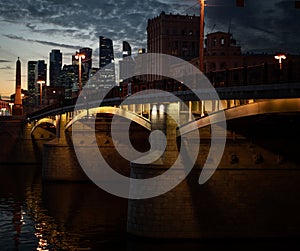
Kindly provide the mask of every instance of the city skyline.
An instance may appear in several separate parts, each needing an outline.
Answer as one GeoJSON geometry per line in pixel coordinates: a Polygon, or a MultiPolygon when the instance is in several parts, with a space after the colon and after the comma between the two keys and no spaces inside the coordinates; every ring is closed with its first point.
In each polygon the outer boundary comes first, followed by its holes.
{"type": "MultiPolygon", "coordinates": [[[[27,62],[31,60],[45,60],[49,68],[49,53],[54,49],[59,49],[63,54],[63,64],[71,64],[71,58],[74,52],[84,47],[89,47],[93,49],[93,66],[98,66],[98,37],[102,35],[111,38],[114,42],[115,58],[122,58],[122,42],[127,41],[132,47],[132,53],[136,54],[138,48],[146,48],[147,36],[146,32],[147,20],[159,15],[163,10],[167,13],[179,14],[199,15],[199,5],[198,0],[178,1],[153,0],[145,2],[137,1],[109,1],[104,4],[94,0],[87,2],[79,0],[61,2],[61,1],[30,0],[25,2],[17,0],[13,2],[0,4],[0,20],[1,24],[0,33],[0,95],[9,96],[14,92],[15,80],[15,62],[19,56],[22,64],[22,88],[27,90],[27,62]]],[[[283,1],[279,0],[256,2],[245,0],[245,8],[239,8],[235,6],[235,0],[208,0],[207,3],[205,20],[206,24],[205,34],[214,31],[230,31],[242,46],[245,51],[249,51],[273,53],[280,50],[288,53],[299,54],[299,48],[300,39],[297,35],[299,19],[299,10],[294,9],[294,1],[283,1]]]]}

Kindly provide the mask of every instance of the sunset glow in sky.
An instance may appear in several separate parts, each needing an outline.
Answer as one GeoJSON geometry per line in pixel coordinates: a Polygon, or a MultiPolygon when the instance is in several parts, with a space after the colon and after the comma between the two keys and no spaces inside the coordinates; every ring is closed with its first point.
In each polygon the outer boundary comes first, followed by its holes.
{"type": "MultiPolygon", "coordinates": [[[[106,0],[17,0],[0,1],[0,95],[9,96],[14,92],[15,84],[15,64],[19,56],[22,64],[22,88],[27,90],[27,61],[32,60],[45,60],[49,67],[49,54],[52,49],[60,49],[63,54],[63,64],[70,64],[72,54],[81,47],[89,47],[93,49],[93,66],[98,67],[98,57],[99,35],[110,37],[114,43],[115,58],[121,58],[122,41],[127,40],[132,47],[133,54],[137,53],[137,49],[141,47],[147,48],[146,42],[147,36],[146,32],[147,20],[158,15],[163,11],[167,13],[194,14],[199,15],[199,7],[198,0],[106,0]]],[[[294,9],[294,0],[273,0],[261,1],[245,0],[245,8],[239,8],[235,6],[235,0],[207,0],[205,20],[206,25],[205,32],[218,31],[223,31],[227,32],[230,25],[230,31],[241,46],[244,51],[275,53],[279,51],[295,54],[300,54],[300,38],[299,33],[300,9],[294,9]]]]}

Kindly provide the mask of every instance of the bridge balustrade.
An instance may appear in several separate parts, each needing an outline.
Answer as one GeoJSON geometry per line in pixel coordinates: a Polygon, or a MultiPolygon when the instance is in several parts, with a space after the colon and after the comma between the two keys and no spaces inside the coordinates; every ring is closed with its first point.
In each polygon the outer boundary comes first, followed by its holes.
{"type": "Polygon", "coordinates": [[[265,71],[265,67],[268,67],[265,65],[262,65],[258,66],[252,66],[248,67],[244,70],[244,74],[246,71],[246,76],[243,77],[246,79],[246,84],[248,85],[263,84],[265,79],[265,74],[264,76],[265,71]]]}
{"type": "Polygon", "coordinates": [[[211,82],[214,87],[220,87],[239,86],[248,85],[271,84],[280,83],[295,82],[300,81],[300,66],[299,62],[289,61],[283,64],[282,70],[280,70],[279,64],[264,64],[253,66],[238,67],[238,68],[213,71],[206,73],[206,75],[211,82]]]}
{"type": "MultiPolygon", "coordinates": [[[[267,63],[254,66],[248,66],[222,70],[208,72],[206,75],[214,87],[237,87],[274,84],[285,83],[296,83],[300,81],[300,63],[292,60],[290,60],[283,63],[281,71],[279,65],[280,64],[267,64],[267,63]]],[[[121,87],[116,86],[105,96],[105,105],[117,105],[128,96],[146,89],[157,89],[176,93],[176,95],[185,95],[185,91],[189,89],[184,84],[173,79],[169,79],[158,80],[150,82],[142,81],[135,79],[131,82],[131,93],[128,93],[128,83],[121,84],[121,87]]],[[[63,104],[52,104],[28,115],[28,117],[34,118],[42,114],[46,115],[52,111],[57,111],[62,108],[61,112],[71,111],[76,103],[77,98],[73,98],[65,101],[63,104]]],[[[83,104],[84,109],[88,109],[84,107],[95,107],[97,100],[97,91],[92,90],[89,94],[89,100],[94,100],[94,104],[83,104]]],[[[224,88],[220,89],[224,92],[224,88]]]]}

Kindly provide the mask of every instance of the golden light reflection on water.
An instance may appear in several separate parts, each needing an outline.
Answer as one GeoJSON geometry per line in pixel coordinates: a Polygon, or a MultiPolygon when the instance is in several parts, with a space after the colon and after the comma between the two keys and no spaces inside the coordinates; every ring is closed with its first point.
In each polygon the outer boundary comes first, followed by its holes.
{"type": "Polygon", "coordinates": [[[101,191],[92,184],[79,184],[43,183],[39,175],[35,173],[36,169],[40,170],[38,166],[31,169],[28,166],[24,167],[0,167],[0,250],[42,250],[61,251],[66,250],[70,251],[75,250],[113,250],[109,247],[120,244],[116,240],[120,241],[125,237],[127,208],[127,201],[113,197],[101,191]]]}
{"type": "Polygon", "coordinates": [[[38,248],[37,246],[36,250],[40,251],[44,250],[49,251],[49,249],[46,249],[44,248],[48,246],[47,240],[43,238],[42,229],[43,231],[42,225],[44,224],[36,224],[35,227],[35,231],[36,229],[35,235],[38,239],[38,248]]]}
{"type": "Polygon", "coordinates": [[[35,222],[34,227],[34,235],[38,240],[36,250],[40,251],[59,250],[79,250],[76,246],[76,241],[73,237],[68,235],[63,231],[63,227],[58,225],[52,217],[48,215],[46,209],[43,208],[42,202],[41,189],[27,189],[26,194],[26,202],[28,210],[28,214],[32,219],[35,222]]]}

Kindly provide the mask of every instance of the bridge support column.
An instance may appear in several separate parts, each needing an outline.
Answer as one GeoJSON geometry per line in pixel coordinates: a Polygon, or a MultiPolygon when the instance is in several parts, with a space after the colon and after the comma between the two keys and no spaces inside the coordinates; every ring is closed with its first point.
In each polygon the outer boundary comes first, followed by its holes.
{"type": "Polygon", "coordinates": [[[204,101],[201,101],[201,117],[205,116],[204,115],[205,104],[203,103],[206,101],[202,100],[204,101]]]}
{"type": "Polygon", "coordinates": [[[76,154],[72,144],[71,135],[65,133],[65,126],[68,120],[67,114],[56,115],[56,138],[53,140],[44,144],[43,149],[43,154],[42,177],[44,180],[65,181],[84,181],[88,180],[87,176],[86,176],[77,160],[76,154]]]}
{"type": "MultiPolygon", "coordinates": [[[[140,200],[129,200],[128,205],[128,210],[127,231],[130,234],[146,237],[161,238],[195,238],[200,236],[198,229],[198,222],[196,213],[193,207],[193,200],[188,181],[184,180],[174,189],[162,195],[152,198],[140,200]]],[[[160,161],[153,164],[144,165],[140,164],[131,164],[131,178],[150,178],[161,174],[169,168],[175,168],[175,172],[179,174],[174,178],[178,179],[182,174],[182,170],[176,170],[177,167],[171,167],[178,157],[178,150],[176,142],[176,130],[177,124],[171,117],[179,119],[179,107],[177,103],[172,103],[165,107],[166,113],[153,112],[151,116],[152,130],[158,129],[163,130],[166,135],[167,141],[167,145],[166,150],[160,161]]],[[[161,182],[169,182],[169,180],[165,180],[161,182]]]]}
{"type": "Polygon", "coordinates": [[[189,116],[188,121],[192,121],[192,101],[189,101],[189,116]]]}
{"type": "Polygon", "coordinates": [[[56,115],[56,138],[59,139],[60,137],[61,123],[61,117],[62,115],[60,114],[58,115],[56,115]]]}

